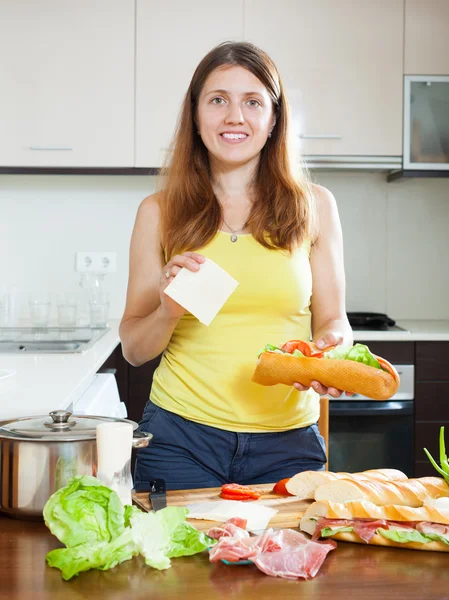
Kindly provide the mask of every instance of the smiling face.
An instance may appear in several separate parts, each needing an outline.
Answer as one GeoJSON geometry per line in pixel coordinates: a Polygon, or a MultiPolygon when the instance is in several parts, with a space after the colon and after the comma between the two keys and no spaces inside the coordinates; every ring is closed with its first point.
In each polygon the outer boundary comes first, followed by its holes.
{"type": "Polygon", "coordinates": [[[261,151],[267,141],[267,137],[275,122],[272,101],[266,88],[258,78],[245,68],[238,66],[217,68],[208,76],[198,99],[197,114],[197,124],[202,140],[209,152],[209,156],[219,163],[230,165],[241,165],[258,158],[261,151]]]}

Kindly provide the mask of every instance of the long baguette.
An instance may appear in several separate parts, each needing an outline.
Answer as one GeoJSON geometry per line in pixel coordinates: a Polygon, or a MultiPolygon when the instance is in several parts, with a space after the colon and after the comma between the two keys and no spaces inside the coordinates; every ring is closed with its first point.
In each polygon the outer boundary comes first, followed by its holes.
{"type": "MultiPolygon", "coordinates": [[[[449,525],[449,513],[440,511],[432,506],[415,508],[394,505],[384,506],[377,506],[371,503],[354,501],[344,503],[322,502],[314,502],[307,509],[300,522],[300,529],[312,535],[315,531],[317,520],[321,517],[332,519],[383,519],[387,521],[414,522],[422,521],[449,525]]],[[[424,544],[416,542],[399,543],[387,539],[376,533],[370,541],[370,545],[388,546],[409,549],[449,552],[449,546],[439,541],[434,541],[424,544]]],[[[366,544],[355,532],[340,532],[331,536],[331,539],[366,544]]]]}
{"type": "Polygon", "coordinates": [[[385,505],[399,505],[413,507],[421,507],[427,498],[449,497],[449,486],[444,480],[438,477],[426,477],[417,479],[410,479],[406,481],[384,482],[363,480],[353,481],[344,479],[332,481],[317,488],[315,492],[315,501],[327,501],[339,503],[357,500],[365,500],[380,506],[385,505]]]}
{"type": "Polygon", "coordinates": [[[395,394],[399,386],[399,375],[392,365],[380,357],[376,357],[387,371],[366,365],[366,364],[350,360],[303,357],[273,352],[261,352],[252,378],[253,382],[267,386],[280,383],[291,386],[295,381],[309,387],[314,380],[320,382],[326,386],[363,395],[376,400],[386,400],[395,394]]]}
{"type": "Polygon", "coordinates": [[[343,479],[356,480],[398,481],[401,480],[408,480],[407,475],[400,471],[395,469],[377,469],[356,473],[316,471],[304,471],[293,476],[286,484],[286,488],[289,493],[303,499],[314,499],[316,489],[320,486],[335,480],[343,479]]]}

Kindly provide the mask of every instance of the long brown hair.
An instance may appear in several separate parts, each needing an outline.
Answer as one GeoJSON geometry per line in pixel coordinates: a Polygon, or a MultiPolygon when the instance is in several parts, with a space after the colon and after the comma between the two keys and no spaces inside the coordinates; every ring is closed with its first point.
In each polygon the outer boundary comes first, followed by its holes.
{"type": "Polygon", "coordinates": [[[255,198],[249,217],[245,226],[259,243],[270,249],[280,249],[290,251],[305,239],[313,235],[314,223],[313,196],[306,171],[295,158],[291,140],[289,106],[279,74],[273,62],[266,53],[251,43],[243,42],[224,42],[211,50],[201,61],[195,71],[185,96],[175,132],[166,161],[161,171],[162,190],[159,196],[163,246],[168,257],[176,253],[201,248],[213,239],[222,222],[222,209],[213,190],[207,149],[198,134],[195,122],[198,100],[205,82],[210,73],[219,67],[240,66],[245,68],[257,77],[266,88],[271,98],[276,118],[276,123],[271,136],[261,151],[259,163],[252,186],[255,198]]]}

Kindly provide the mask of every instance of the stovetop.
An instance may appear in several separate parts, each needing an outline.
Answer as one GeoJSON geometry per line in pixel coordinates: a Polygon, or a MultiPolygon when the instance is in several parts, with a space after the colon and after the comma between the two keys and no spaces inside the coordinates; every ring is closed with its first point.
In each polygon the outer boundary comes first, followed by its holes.
{"type": "Polygon", "coordinates": [[[395,320],[394,320],[384,313],[364,312],[348,312],[347,315],[351,328],[355,331],[386,331],[390,332],[399,331],[408,331],[397,325],[395,320]]]}
{"type": "Polygon", "coordinates": [[[386,325],[378,325],[374,326],[370,325],[352,325],[351,327],[353,331],[387,331],[391,332],[398,331],[408,331],[398,325],[390,326],[386,325]]]}

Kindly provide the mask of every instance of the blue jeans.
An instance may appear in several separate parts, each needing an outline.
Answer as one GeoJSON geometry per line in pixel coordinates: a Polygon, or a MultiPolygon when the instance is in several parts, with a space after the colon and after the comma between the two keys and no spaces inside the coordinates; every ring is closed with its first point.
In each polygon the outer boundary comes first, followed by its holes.
{"type": "Polygon", "coordinates": [[[239,433],[227,431],[193,422],[148,402],[138,429],[151,432],[154,437],[149,447],[138,450],[134,478],[134,484],[137,491],[149,490],[149,481],[156,478],[165,479],[167,489],[186,489],[218,487],[225,483],[233,482],[247,485],[276,482],[305,470],[323,470],[326,461],[325,444],[316,424],[306,427],[276,433],[239,433]]]}

